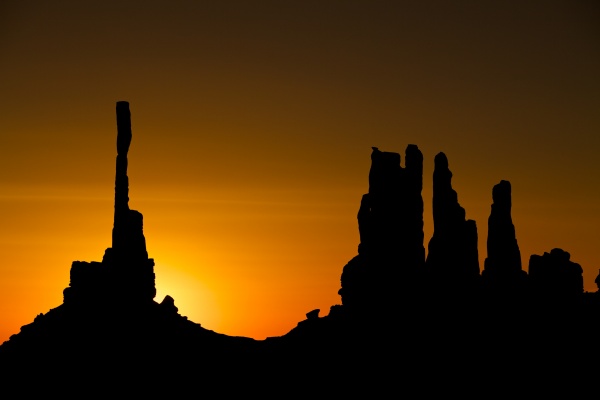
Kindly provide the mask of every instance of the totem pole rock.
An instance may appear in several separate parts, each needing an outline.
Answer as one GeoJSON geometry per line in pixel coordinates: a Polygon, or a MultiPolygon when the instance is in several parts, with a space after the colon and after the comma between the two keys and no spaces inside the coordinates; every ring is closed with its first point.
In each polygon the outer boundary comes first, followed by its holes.
{"type": "Polygon", "coordinates": [[[143,229],[143,217],[141,213],[129,208],[129,182],[127,173],[128,161],[127,156],[132,137],[129,102],[119,101],[116,105],[117,129],[117,150],[115,184],[114,222],[112,233],[112,247],[106,249],[102,262],[89,262],[76,261],[72,263],[70,286],[64,290],[64,303],[71,304],[88,305],[108,298],[115,299],[119,302],[145,302],[152,301],[156,295],[154,267],[154,260],[148,257],[143,229]]]}
{"type": "Polygon", "coordinates": [[[112,235],[112,249],[117,258],[135,261],[148,259],[145,240],[143,233],[143,218],[142,214],[129,208],[129,182],[127,172],[128,162],[127,155],[130,145],[132,137],[129,103],[124,101],[119,101],[116,106],[117,118],[117,150],[115,184],[114,221],[112,235]]]}
{"type": "Polygon", "coordinates": [[[118,270],[119,295],[127,294],[127,296],[139,300],[152,300],[156,293],[155,285],[154,260],[148,257],[145,238],[143,232],[143,217],[141,213],[129,208],[129,182],[127,174],[128,161],[127,156],[132,137],[131,118],[128,101],[119,101],[116,105],[117,129],[117,150],[115,184],[114,221],[112,235],[112,247],[106,250],[103,262],[111,265],[118,270]]]}

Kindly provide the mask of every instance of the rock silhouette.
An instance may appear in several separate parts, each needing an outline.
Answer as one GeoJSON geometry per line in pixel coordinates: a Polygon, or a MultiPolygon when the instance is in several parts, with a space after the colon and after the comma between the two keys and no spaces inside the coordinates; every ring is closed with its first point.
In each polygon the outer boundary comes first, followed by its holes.
{"type": "MultiPolygon", "coordinates": [[[[180,315],[172,297],[168,296],[159,304],[154,299],[156,292],[155,285],[154,260],[148,257],[143,229],[143,215],[129,208],[127,165],[127,153],[132,139],[129,103],[121,101],[116,104],[117,128],[117,149],[115,187],[114,220],[112,235],[112,247],[106,249],[102,262],[74,261],[71,266],[69,286],[63,291],[64,303],[44,314],[39,314],[31,324],[23,326],[20,331],[0,346],[0,366],[5,376],[41,380],[54,376],[56,362],[61,365],[60,371],[73,379],[80,385],[90,384],[96,386],[98,379],[109,364],[114,381],[104,383],[107,389],[116,384],[130,386],[141,383],[129,371],[135,369],[139,378],[151,373],[157,363],[169,366],[169,370],[162,372],[162,379],[174,379],[185,374],[186,369],[174,362],[181,362],[183,354],[203,359],[204,365],[193,372],[209,375],[213,369],[218,370],[231,362],[232,353],[236,355],[236,363],[242,363],[244,354],[252,351],[255,340],[249,338],[231,337],[208,330],[180,315]]],[[[53,387],[61,382],[52,380],[53,387]]]]}
{"type": "Polygon", "coordinates": [[[435,157],[434,163],[433,186],[433,210],[434,232],[428,246],[428,253],[426,261],[427,272],[435,291],[453,297],[466,295],[478,289],[480,273],[477,244],[477,229],[475,221],[466,219],[466,213],[464,209],[458,202],[458,196],[451,183],[452,174],[449,168],[448,159],[444,153],[438,153],[435,157]]]}
{"type": "Polygon", "coordinates": [[[372,163],[369,175],[369,192],[363,195],[358,213],[358,219],[360,242],[357,255],[343,268],[340,293],[344,307],[365,311],[397,304],[400,298],[415,293],[416,283],[421,281],[425,256],[423,244],[423,216],[422,183],[423,159],[422,154],[416,145],[409,145],[406,149],[406,168],[400,166],[401,158],[398,153],[384,152],[374,147],[371,156],[372,163]]]}
{"type": "Polygon", "coordinates": [[[374,396],[418,393],[422,395],[486,395],[504,390],[511,394],[524,394],[527,387],[542,395],[552,382],[578,383],[582,372],[596,372],[597,367],[585,361],[598,359],[597,339],[600,332],[600,293],[583,292],[582,266],[570,260],[570,254],[558,248],[529,258],[529,273],[522,270],[521,257],[511,216],[511,185],[505,179],[493,187],[491,212],[488,222],[487,255],[482,273],[479,269],[476,222],[468,219],[451,184],[452,175],[445,153],[437,154],[434,161],[433,188],[434,231],[425,257],[423,226],[423,155],[414,143],[405,149],[405,167],[401,167],[401,154],[372,148],[368,192],[362,196],[357,216],[360,241],[357,255],[342,268],[340,287],[341,304],[332,305],[327,315],[319,316],[321,309],[312,310],[285,335],[258,340],[215,333],[180,315],[171,295],[156,303],[154,260],[148,257],[141,213],[129,208],[127,154],[132,138],[129,102],[117,102],[117,150],[112,247],[107,249],[101,262],[74,261],[71,266],[69,286],[64,290],[64,304],[41,314],[0,346],[0,374],[4,391],[24,390],[61,395],[74,392],[112,395],[125,389],[136,395],[157,395],[157,389],[167,389],[171,398],[199,389],[205,393],[278,395],[328,393],[338,396],[356,395],[359,388],[374,396]],[[36,383],[32,386],[21,386],[23,381],[36,383]]]}
{"type": "Polygon", "coordinates": [[[138,211],[129,209],[129,182],[127,174],[128,161],[127,156],[132,138],[131,119],[128,102],[121,101],[116,104],[117,128],[117,151],[115,185],[114,220],[112,235],[112,247],[107,249],[101,263],[95,262],[90,263],[78,261],[73,262],[70,275],[70,286],[63,291],[65,304],[86,305],[96,302],[103,298],[104,293],[108,293],[110,298],[117,299],[120,303],[129,302],[151,302],[156,295],[154,267],[154,260],[148,257],[145,238],[143,232],[143,215],[138,211]]]}
{"type": "Polygon", "coordinates": [[[546,301],[559,301],[562,303],[576,301],[580,298],[583,293],[583,271],[580,265],[570,260],[570,254],[560,248],[556,248],[541,255],[531,255],[529,261],[529,275],[532,289],[537,297],[546,301]]]}
{"type": "Polygon", "coordinates": [[[482,275],[482,280],[485,291],[497,297],[501,297],[507,301],[517,301],[520,296],[525,294],[527,282],[527,273],[522,270],[521,256],[511,215],[511,187],[510,182],[503,180],[493,187],[492,196],[491,214],[488,220],[487,254],[482,275]]]}

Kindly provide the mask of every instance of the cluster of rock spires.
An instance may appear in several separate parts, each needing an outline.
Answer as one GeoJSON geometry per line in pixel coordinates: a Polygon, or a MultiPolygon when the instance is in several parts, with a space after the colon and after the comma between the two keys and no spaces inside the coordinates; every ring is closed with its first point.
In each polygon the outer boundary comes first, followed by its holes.
{"type": "Polygon", "coordinates": [[[43,376],[52,370],[53,360],[68,358],[69,372],[91,383],[103,363],[112,362],[112,376],[128,376],[131,369],[149,374],[159,365],[168,365],[168,370],[162,371],[161,380],[188,378],[256,375],[283,376],[309,386],[306,379],[335,370],[347,377],[358,376],[364,380],[366,370],[387,373],[380,359],[393,358],[411,370],[395,376],[406,384],[424,377],[418,373],[434,364],[448,370],[441,375],[425,374],[430,381],[450,376],[457,359],[467,363],[455,377],[460,381],[467,375],[484,381],[490,372],[495,386],[504,382],[490,371],[502,370],[501,362],[523,360],[528,368],[556,367],[556,360],[578,363],[582,354],[591,355],[596,347],[595,340],[600,331],[600,294],[583,292],[582,266],[570,260],[569,253],[560,249],[529,257],[529,274],[522,269],[521,256],[511,216],[511,184],[503,180],[493,187],[491,212],[488,222],[487,255],[482,272],[479,265],[476,222],[468,219],[451,182],[452,176],[445,153],[436,154],[433,178],[433,206],[434,232],[425,254],[423,224],[423,155],[415,144],[407,145],[403,168],[400,154],[372,149],[368,192],[362,196],[357,217],[360,240],[357,255],[344,266],[341,276],[341,305],[333,305],[328,315],[319,318],[319,310],[313,310],[287,334],[262,340],[228,336],[210,331],[180,315],[171,297],[167,296],[160,304],[155,301],[154,260],[147,255],[142,214],[129,208],[127,165],[127,153],[132,139],[129,103],[117,102],[117,150],[112,248],[106,249],[102,262],[73,261],[63,304],[40,316],[0,346],[1,372],[17,377],[24,367],[30,376],[43,376]],[[306,363],[312,367],[292,375],[283,372],[306,363]]]}
{"type": "Polygon", "coordinates": [[[410,144],[406,149],[406,167],[402,168],[399,153],[383,152],[374,147],[371,156],[372,162],[369,178],[369,192],[363,195],[357,218],[360,235],[358,254],[343,269],[340,293],[344,308],[370,311],[390,305],[397,307],[406,301],[442,298],[446,301],[525,301],[525,296],[532,298],[581,300],[590,294],[583,291],[582,267],[570,260],[569,253],[557,248],[541,256],[532,254],[529,263],[529,274],[522,269],[521,256],[511,215],[511,184],[504,179],[493,187],[491,213],[488,222],[487,255],[482,272],[479,263],[477,226],[474,220],[466,219],[466,214],[451,183],[452,175],[446,155],[442,152],[436,155],[433,177],[433,209],[434,229],[426,257],[424,249],[422,184],[423,156],[416,145],[410,144]]]}

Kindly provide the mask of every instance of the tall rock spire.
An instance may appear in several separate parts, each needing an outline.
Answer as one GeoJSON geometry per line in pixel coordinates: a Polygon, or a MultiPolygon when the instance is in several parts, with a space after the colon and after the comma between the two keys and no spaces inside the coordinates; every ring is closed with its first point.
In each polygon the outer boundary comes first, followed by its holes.
{"type": "Polygon", "coordinates": [[[107,298],[111,301],[136,303],[152,301],[156,295],[154,267],[154,260],[148,257],[143,229],[143,217],[141,213],[129,208],[129,185],[127,172],[128,162],[127,155],[132,138],[129,102],[119,101],[116,105],[117,127],[117,150],[115,184],[114,219],[112,234],[112,246],[106,249],[101,263],[94,262],[73,261],[70,273],[70,286],[64,290],[65,304],[78,305],[101,304],[107,298]]]}
{"type": "Polygon", "coordinates": [[[476,289],[480,272],[479,267],[477,243],[477,228],[474,220],[466,220],[466,214],[464,208],[459,205],[457,193],[452,187],[451,181],[452,176],[446,155],[442,151],[434,158],[433,191],[433,210],[434,232],[428,246],[429,251],[426,262],[428,273],[435,290],[445,293],[453,293],[457,295],[476,289]]]}
{"type": "Polygon", "coordinates": [[[127,173],[128,163],[127,156],[132,139],[131,118],[128,101],[119,101],[116,106],[117,128],[117,148],[115,184],[114,221],[112,235],[112,248],[117,258],[131,260],[148,258],[145,239],[143,233],[143,217],[141,213],[129,208],[129,181],[127,173]]]}
{"type": "Polygon", "coordinates": [[[129,213],[129,182],[127,173],[128,161],[127,157],[132,137],[131,124],[131,119],[129,107],[129,103],[125,101],[119,101],[116,105],[117,131],[117,153],[116,164],[115,187],[114,216],[114,222],[112,236],[112,249],[125,249],[127,240],[127,225],[129,213]]]}
{"type": "Polygon", "coordinates": [[[489,295],[499,294],[511,294],[516,295],[522,291],[527,274],[522,269],[521,256],[511,215],[511,185],[509,181],[502,180],[493,187],[491,211],[488,221],[487,254],[482,275],[482,280],[489,295]]]}
{"type": "Polygon", "coordinates": [[[485,262],[485,270],[494,270],[501,269],[516,271],[520,271],[522,266],[520,251],[517,242],[515,228],[512,221],[511,212],[511,185],[509,181],[501,180],[498,184],[493,187],[491,211],[488,221],[487,254],[485,262]]]}
{"type": "Polygon", "coordinates": [[[148,257],[145,238],[143,232],[143,215],[139,212],[129,208],[129,181],[127,172],[128,164],[127,154],[132,140],[131,117],[128,101],[119,101],[116,105],[117,131],[117,149],[115,183],[114,220],[112,234],[112,248],[107,249],[104,257],[103,262],[118,271],[119,292],[127,292],[137,298],[154,298],[156,292],[154,284],[155,276],[153,269],[154,260],[148,257]]]}

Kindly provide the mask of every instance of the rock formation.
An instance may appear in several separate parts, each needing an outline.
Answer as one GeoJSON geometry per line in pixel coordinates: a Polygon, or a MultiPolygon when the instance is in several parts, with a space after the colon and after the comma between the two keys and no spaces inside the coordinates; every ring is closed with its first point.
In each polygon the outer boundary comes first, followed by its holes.
{"type": "Polygon", "coordinates": [[[492,194],[493,203],[488,221],[487,254],[482,275],[482,281],[485,291],[492,296],[518,296],[524,293],[528,273],[522,270],[521,256],[511,215],[511,186],[509,181],[502,180],[493,187],[492,194]]]}
{"type": "Polygon", "coordinates": [[[136,262],[148,260],[145,238],[143,234],[143,214],[129,208],[129,182],[127,172],[128,161],[127,156],[132,137],[131,128],[131,120],[128,102],[120,101],[117,105],[117,154],[116,163],[115,186],[114,218],[112,236],[112,248],[108,251],[114,258],[136,262]]]}
{"type": "Polygon", "coordinates": [[[423,240],[422,166],[423,160],[422,154],[416,145],[407,145],[405,168],[401,167],[401,158],[398,153],[384,152],[374,147],[371,156],[371,166],[369,174],[369,192],[363,196],[357,217],[359,227],[360,241],[358,253],[343,269],[340,293],[344,306],[369,308],[395,304],[401,298],[415,292],[418,286],[425,259],[423,240]]]}
{"type": "MultiPolygon", "coordinates": [[[[153,386],[167,381],[170,388],[189,371],[189,360],[198,360],[194,373],[194,382],[199,375],[210,381],[210,375],[219,376],[222,371],[240,368],[255,349],[256,341],[250,338],[232,337],[209,330],[179,314],[173,298],[167,295],[160,304],[153,300],[155,296],[154,260],[148,257],[143,229],[142,214],[129,208],[127,165],[127,154],[131,140],[130,112],[128,102],[118,102],[116,107],[117,119],[117,152],[115,186],[114,221],[111,247],[106,249],[102,262],[74,261],[71,266],[69,287],[64,290],[63,304],[37,316],[32,323],[24,326],[0,347],[0,373],[8,382],[13,377],[25,378],[44,388],[55,387],[58,393],[65,393],[75,387],[109,388],[112,393],[123,386],[142,387],[147,384],[147,376],[155,376],[158,367],[160,379],[152,381],[153,386]],[[45,387],[39,380],[55,378],[45,387]]],[[[312,313],[310,318],[319,317],[312,313]]]]}
{"type": "Polygon", "coordinates": [[[440,151],[434,159],[433,188],[433,212],[434,232],[428,246],[428,253],[426,261],[427,274],[434,291],[443,295],[460,296],[470,294],[477,289],[480,274],[478,257],[476,224],[474,220],[466,220],[466,214],[464,208],[460,206],[456,192],[452,187],[451,180],[452,176],[446,155],[440,151]]]}
{"type": "MultiPolygon", "coordinates": [[[[433,183],[434,230],[426,260],[423,243],[422,154],[414,144],[406,148],[404,169],[399,154],[372,149],[368,193],[363,195],[357,217],[360,239],[358,254],[342,269],[341,286],[342,305],[331,306],[329,315],[319,317],[320,309],[314,309],[288,333],[261,341],[215,333],[180,315],[173,299],[167,295],[160,304],[155,301],[154,262],[147,254],[141,213],[129,208],[127,165],[127,154],[132,137],[128,102],[118,102],[117,107],[117,151],[112,242],[101,262],[72,262],[69,287],[64,291],[64,303],[37,318],[0,346],[0,372],[5,393],[32,392],[29,386],[42,389],[44,397],[62,396],[80,387],[106,391],[107,395],[130,392],[139,396],[156,395],[158,385],[171,394],[179,388],[184,396],[200,388],[207,393],[223,391],[223,382],[230,382],[246,396],[254,389],[263,398],[269,389],[282,398],[281,386],[309,394],[324,393],[324,383],[339,397],[357,393],[357,382],[371,393],[375,387],[386,393],[405,394],[439,389],[439,382],[450,382],[458,394],[481,392],[479,387],[504,388],[511,393],[524,393],[519,376],[528,381],[539,373],[541,385],[534,384],[536,393],[549,382],[564,381],[563,370],[586,366],[599,357],[595,345],[600,332],[600,295],[583,296],[582,269],[560,248],[529,259],[530,285],[526,287],[538,300],[533,308],[530,296],[521,297],[517,308],[503,308],[506,302],[489,303],[480,294],[476,223],[467,219],[452,186],[447,157],[441,152],[436,156],[433,183]],[[583,304],[578,313],[572,306],[557,314],[560,304],[583,304]],[[314,380],[314,376],[327,376],[333,371],[343,379],[314,380]]],[[[510,183],[502,180],[494,189],[492,209],[489,220],[488,254],[483,275],[495,293],[511,293],[513,280],[524,276],[511,215],[510,183]]]]}
{"type": "Polygon", "coordinates": [[[422,183],[423,157],[416,145],[408,145],[405,152],[406,164],[405,169],[400,166],[401,158],[398,153],[383,152],[374,147],[371,156],[372,161],[369,178],[368,209],[363,210],[363,220],[368,218],[369,223],[363,228],[371,231],[360,235],[370,237],[368,241],[370,254],[377,259],[379,263],[390,263],[388,268],[397,269],[401,266],[402,270],[417,270],[423,267],[425,253],[423,243],[423,216],[422,183]]]}
{"type": "Polygon", "coordinates": [[[129,208],[129,182],[127,172],[128,162],[127,155],[132,137],[129,102],[121,101],[116,103],[117,131],[117,148],[115,186],[114,217],[112,236],[112,247],[106,249],[102,262],[91,262],[73,261],[70,274],[71,278],[69,287],[64,290],[64,300],[66,304],[87,304],[103,299],[102,293],[121,302],[147,302],[152,301],[156,293],[155,285],[154,260],[148,257],[145,238],[143,232],[143,217],[141,213],[129,208]]]}

